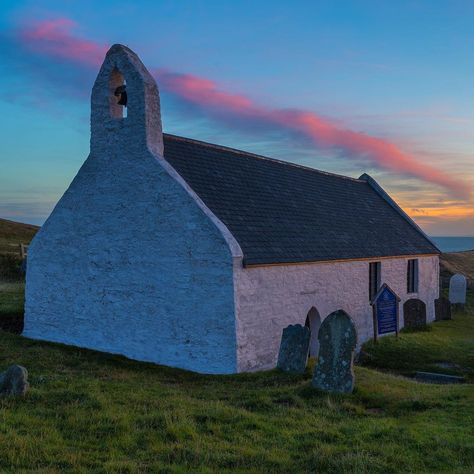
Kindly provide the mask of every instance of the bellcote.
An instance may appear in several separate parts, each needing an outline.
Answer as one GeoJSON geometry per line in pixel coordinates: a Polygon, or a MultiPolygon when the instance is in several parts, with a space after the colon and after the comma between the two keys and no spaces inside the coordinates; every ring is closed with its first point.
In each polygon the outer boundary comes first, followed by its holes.
{"type": "Polygon", "coordinates": [[[91,101],[91,152],[103,150],[112,143],[126,141],[136,147],[142,146],[147,148],[154,154],[163,156],[163,141],[159,92],[156,82],[136,54],[125,46],[116,43],[108,50],[93,87],[91,101]]]}

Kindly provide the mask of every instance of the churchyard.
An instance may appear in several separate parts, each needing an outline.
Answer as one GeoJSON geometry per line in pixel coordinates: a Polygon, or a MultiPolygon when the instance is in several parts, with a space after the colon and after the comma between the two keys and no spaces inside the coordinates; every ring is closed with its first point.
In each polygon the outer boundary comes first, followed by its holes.
{"type": "MultiPolygon", "coordinates": [[[[172,472],[194,471],[203,472],[251,471],[268,472],[314,471],[339,472],[471,472],[474,467],[474,301],[471,291],[464,311],[455,310],[453,320],[436,322],[423,331],[401,333],[398,340],[391,336],[380,338],[378,344],[368,343],[365,347],[364,365],[355,366],[355,389],[351,395],[330,395],[311,388],[314,360],[302,375],[289,375],[278,370],[232,376],[206,376],[129,360],[125,358],[56,344],[34,341],[0,330],[0,369],[16,362],[28,368],[31,387],[25,398],[0,399],[0,471],[60,472],[66,470],[81,472],[172,472]],[[410,377],[418,370],[464,375],[469,383],[454,385],[438,385],[415,382],[410,377]]],[[[22,284],[3,283],[0,290],[0,318],[8,312],[22,313],[22,284]]]]}
{"type": "MultiPolygon", "coordinates": [[[[398,339],[393,336],[381,337],[376,345],[371,341],[364,346],[361,360],[355,366],[355,387],[352,394],[330,395],[313,388],[314,359],[301,374],[292,375],[278,370],[231,376],[207,376],[129,360],[125,358],[57,344],[35,341],[0,330],[0,373],[13,363],[27,367],[31,386],[25,398],[0,398],[0,468],[1,472],[175,472],[319,472],[472,472],[474,468],[474,294],[469,289],[467,305],[453,310],[453,319],[434,323],[421,330],[402,331],[398,339]],[[468,383],[448,385],[419,383],[412,378],[418,370],[463,376],[468,383]]],[[[4,281],[0,283],[0,319],[9,321],[8,330],[18,330],[23,310],[24,282],[4,281]]]]}

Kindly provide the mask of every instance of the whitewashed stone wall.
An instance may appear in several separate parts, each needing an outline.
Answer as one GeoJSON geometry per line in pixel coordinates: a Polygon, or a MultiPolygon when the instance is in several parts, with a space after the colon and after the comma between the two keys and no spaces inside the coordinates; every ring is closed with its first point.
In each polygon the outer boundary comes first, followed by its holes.
{"type": "Polygon", "coordinates": [[[202,203],[185,185],[161,156],[163,150],[158,91],[154,81],[136,56],[126,48],[117,45],[110,50],[94,86],[92,97],[91,154],[29,248],[26,293],[25,336],[121,354],[133,358],[208,373],[232,373],[237,371],[234,306],[232,253],[239,250],[208,213],[202,203]],[[129,105],[127,118],[122,118],[113,93],[119,79],[115,67],[126,78],[129,105]]]}
{"type": "MultiPolygon", "coordinates": [[[[250,268],[235,267],[234,279],[236,304],[238,367],[239,371],[248,371],[273,368],[276,364],[282,330],[289,324],[305,324],[307,314],[313,305],[318,311],[322,320],[335,310],[341,309],[347,312],[356,324],[359,346],[373,336],[373,326],[372,309],[369,303],[368,285],[369,275],[369,261],[353,261],[349,262],[320,263],[297,265],[266,266],[250,268]]],[[[437,256],[419,257],[419,292],[414,294],[407,295],[407,258],[381,259],[381,283],[386,283],[401,297],[400,310],[400,326],[403,326],[403,304],[407,299],[415,297],[424,301],[427,306],[427,321],[434,321],[434,301],[438,296],[438,287],[439,264],[437,256]]]]}

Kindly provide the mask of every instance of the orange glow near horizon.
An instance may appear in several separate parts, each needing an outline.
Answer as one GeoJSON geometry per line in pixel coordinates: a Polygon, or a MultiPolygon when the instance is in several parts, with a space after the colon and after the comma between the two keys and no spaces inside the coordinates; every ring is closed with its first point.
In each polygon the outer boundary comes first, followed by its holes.
{"type": "Polygon", "coordinates": [[[447,220],[452,219],[461,219],[470,218],[470,217],[474,218],[474,208],[469,203],[465,207],[461,206],[453,206],[434,208],[406,208],[405,210],[409,216],[414,218],[419,217],[434,217],[447,220]]]}

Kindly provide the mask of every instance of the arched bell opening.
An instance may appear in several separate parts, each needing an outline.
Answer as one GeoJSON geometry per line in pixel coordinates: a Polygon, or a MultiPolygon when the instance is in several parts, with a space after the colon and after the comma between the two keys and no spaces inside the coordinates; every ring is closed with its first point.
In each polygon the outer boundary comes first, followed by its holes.
{"type": "Polygon", "coordinates": [[[321,319],[319,313],[315,307],[312,307],[308,313],[306,319],[305,326],[309,328],[311,333],[310,340],[309,357],[318,357],[319,351],[319,342],[318,337],[319,331],[321,324],[321,319]]]}
{"type": "Polygon", "coordinates": [[[126,81],[122,73],[116,68],[114,68],[110,75],[109,88],[109,93],[110,113],[112,118],[119,119],[127,117],[127,107],[128,99],[126,87],[126,81]]]}

